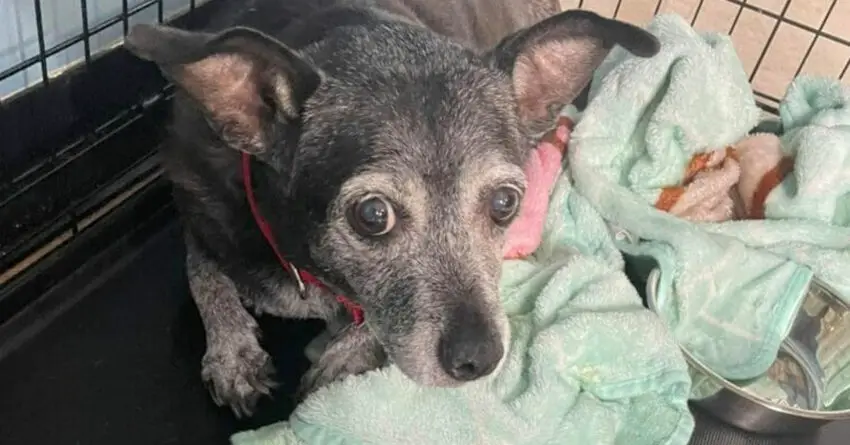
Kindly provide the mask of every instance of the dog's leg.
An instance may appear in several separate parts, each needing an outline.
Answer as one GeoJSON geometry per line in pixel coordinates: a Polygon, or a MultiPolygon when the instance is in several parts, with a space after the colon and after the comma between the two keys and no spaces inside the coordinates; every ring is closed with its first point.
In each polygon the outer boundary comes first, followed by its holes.
{"type": "Polygon", "coordinates": [[[366,325],[357,327],[351,325],[338,332],[330,342],[318,360],[307,372],[302,378],[296,397],[299,402],[316,390],[330,383],[351,375],[360,374],[384,366],[387,362],[387,356],[383,348],[366,325]]]}
{"type": "Polygon", "coordinates": [[[264,314],[287,319],[320,319],[329,322],[346,318],[344,307],[337,302],[334,294],[330,291],[321,287],[308,285],[304,290],[303,296],[296,285],[290,281],[283,281],[277,278],[265,280],[264,285],[265,292],[255,295],[250,304],[255,314],[259,316],[264,314]]]}
{"type": "Polygon", "coordinates": [[[187,241],[187,269],[191,293],[200,313],[206,332],[206,351],[202,361],[202,378],[208,386],[213,399],[220,406],[228,405],[238,417],[251,415],[260,397],[269,393],[274,384],[272,377],[274,370],[268,354],[261,347],[258,340],[259,330],[258,323],[243,306],[236,286],[214,261],[208,259],[187,241]]]}

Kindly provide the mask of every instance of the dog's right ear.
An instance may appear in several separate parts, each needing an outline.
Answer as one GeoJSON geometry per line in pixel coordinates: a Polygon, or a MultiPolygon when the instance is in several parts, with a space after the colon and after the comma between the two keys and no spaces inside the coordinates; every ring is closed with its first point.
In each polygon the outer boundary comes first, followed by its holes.
{"type": "Polygon", "coordinates": [[[201,106],[212,125],[226,143],[239,150],[254,154],[264,152],[271,142],[275,122],[298,121],[305,102],[321,83],[319,71],[293,51],[270,37],[256,31],[244,28],[233,28],[218,34],[191,32],[160,25],[136,25],[126,38],[125,47],[138,57],[156,63],[168,79],[181,88],[201,106]]]}

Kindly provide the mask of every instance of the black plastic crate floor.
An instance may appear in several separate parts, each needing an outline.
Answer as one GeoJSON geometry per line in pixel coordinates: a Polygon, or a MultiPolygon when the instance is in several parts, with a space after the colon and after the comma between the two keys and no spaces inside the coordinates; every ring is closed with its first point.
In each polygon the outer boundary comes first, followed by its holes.
{"type": "MultiPolygon", "coordinates": [[[[172,226],[152,238],[136,255],[18,350],[0,362],[0,442],[4,445],[108,445],[225,444],[233,431],[262,425],[287,417],[293,406],[289,398],[299,375],[307,368],[302,352],[309,338],[318,331],[318,324],[290,323],[275,320],[263,320],[264,342],[274,356],[281,384],[274,401],[265,401],[256,417],[249,421],[238,422],[226,411],[213,406],[199,377],[199,365],[203,350],[203,333],[200,321],[190,300],[183,270],[183,254],[177,226],[172,226]]],[[[827,426],[820,438],[765,438],[746,435],[724,426],[697,412],[697,429],[692,443],[719,445],[831,445],[846,444],[850,429],[848,424],[827,426]]]]}

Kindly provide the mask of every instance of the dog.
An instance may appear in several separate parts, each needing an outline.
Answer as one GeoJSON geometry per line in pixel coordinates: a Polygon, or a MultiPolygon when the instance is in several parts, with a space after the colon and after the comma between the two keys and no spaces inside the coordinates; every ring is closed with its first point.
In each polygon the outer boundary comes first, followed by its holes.
{"type": "Polygon", "coordinates": [[[422,386],[453,387],[494,374],[507,354],[510,331],[498,294],[503,238],[522,201],[525,185],[522,166],[533,148],[532,135],[550,124],[557,109],[571,102],[588,84],[594,70],[616,44],[643,58],[658,53],[657,38],[638,27],[581,10],[561,12],[556,0],[252,0],[230,2],[207,30],[187,31],[163,25],[137,25],[126,38],[125,48],[140,58],[155,63],[176,88],[169,139],[160,153],[184,225],[188,282],[207,334],[201,374],[218,406],[229,406],[237,416],[250,416],[276,383],[269,356],[260,345],[256,314],[325,320],[335,338],[300,383],[299,398],[335,380],[393,363],[408,377],[422,386]]]}

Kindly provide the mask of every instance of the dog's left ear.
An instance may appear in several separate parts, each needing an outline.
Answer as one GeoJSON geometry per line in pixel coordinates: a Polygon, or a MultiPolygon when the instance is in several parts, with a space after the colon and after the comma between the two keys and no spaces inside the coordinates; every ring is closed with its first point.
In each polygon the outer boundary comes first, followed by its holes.
{"type": "Polygon", "coordinates": [[[156,63],[164,74],[200,105],[208,120],[226,143],[237,150],[254,154],[264,152],[272,142],[277,122],[294,122],[299,119],[304,103],[321,83],[321,76],[318,70],[292,50],[260,32],[244,28],[233,28],[217,34],[186,31],[163,25],[137,25],[126,38],[125,47],[138,57],[156,63]]]}
{"type": "Polygon", "coordinates": [[[639,57],[651,57],[659,52],[659,43],[655,36],[640,28],[620,21],[605,18],[593,12],[580,10],[568,10],[515,33],[507,37],[485,55],[495,67],[508,73],[512,78],[515,96],[521,120],[531,129],[537,129],[542,125],[548,125],[552,108],[561,107],[572,102],[589,83],[594,71],[605,58],[614,44],[618,44],[639,57]]]}

